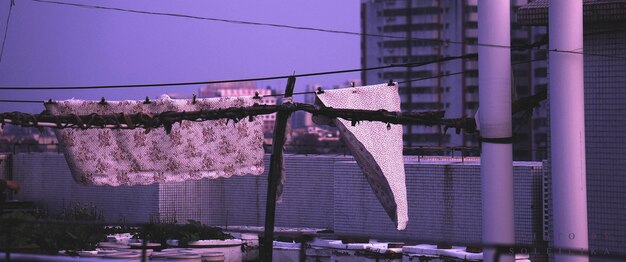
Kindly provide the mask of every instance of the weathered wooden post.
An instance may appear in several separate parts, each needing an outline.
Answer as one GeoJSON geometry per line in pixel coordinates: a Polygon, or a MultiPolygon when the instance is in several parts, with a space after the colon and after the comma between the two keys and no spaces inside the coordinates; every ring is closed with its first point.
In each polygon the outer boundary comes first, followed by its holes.
{"type": "MultiPolygon", "coordinates": [[[[270,162],[270,167],[268,177],[268,186],[266,200],[266,210],[264,234],[263,246],[262,261],[272,261],[273,249],[273,244],[275,221],[275,212],[276,206],[277,190],[280,180],[284,175],[284,158],[283,153],[286,140],[286,131],[289,119],[292,111],[286,110],[282,110],[277,112],[273,136],[272,151],[270,162]]],[[[287,86],[285,90],[283,104],[287,103],[292,104],[291,98],[293,93],[296,78],[292,76],[288,78],[287,86]]]]}

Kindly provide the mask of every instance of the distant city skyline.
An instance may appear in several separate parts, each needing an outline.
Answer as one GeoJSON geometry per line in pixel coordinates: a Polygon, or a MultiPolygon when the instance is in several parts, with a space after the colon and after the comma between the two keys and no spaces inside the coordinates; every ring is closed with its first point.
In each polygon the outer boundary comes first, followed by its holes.
{"type": "MultiPolygon", "coordinates": [[[[0,86],[53,86],[108,85],[183,82],[251,78],[335,70],[360,68],[360,37],[340,34],[199,20],[51,4],[27,0],[19,0],[12,8],[9,27],[0,69],[0,86]]],[[[209,2],[190,0],[173,2],[140,0],[129,2],[89,1],[64,1],[70,3],[77,3],[146,11],[289,25],[359,32],[359,1],[273,1],[269,2],[229,1],[209,2]]],[[[168,93],[187,95],[198,92],[202,85],[165,88],[86,90],[29,91],[0,90],[0,99],[32,100],[63,99],[75,98],[80,99],[136,100],[168,93]]],[[[359,79],[359,72],[296,79],[296,91],[302,91],[306,85],[320,84],[324,86],[340,85],[348,79],[359,79]]],[[[0,103],[0,112],[10,111],[41,112],[44,106],[37,104],[0,103]]],[[[9,11],[10,0],[0,5],[0,28],[4,29],[9,11]]],[[[270,86],[279,91],[284,88],[286,80],[259,81],[259,87],[270,86]]]]}

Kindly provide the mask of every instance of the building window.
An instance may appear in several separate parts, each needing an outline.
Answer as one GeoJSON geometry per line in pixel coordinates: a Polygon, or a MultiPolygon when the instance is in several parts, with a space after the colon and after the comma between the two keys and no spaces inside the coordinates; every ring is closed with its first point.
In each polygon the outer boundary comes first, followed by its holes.
{"type": "Polygon", "coordinates": [[[465,106],[467,110],[468,109],[474,110],[478,109],[478,102],[466,102],[465,106]]]}
{"type": "Polygon", "coordinates": [[[535,137],[535,143],[538,144],[543,144],[547,143],[547,134],[536,134],[535,137]]]}
{"type": "Polygon", "coordinates": [[[438,55],[424,55],[420,56],[411,56],[410,62],[427,62],[437,60],[442,58],[442,56],[438,55]]]}
{"type": "Polygon", "coordinates": [[[477,44],[478,42],[478,38],[474,37],[467,37],[465,41],[466,44],[477,44]]]}
{"type": "Polygon", "coordinates": [[[543,91],[546,90],[547,90],[547,84],[539,84],[534,86],[534,93],[538,93],[543,91]]]}
{"type": "Polygon", "coordinates": [[[524,78],[528,77],[528,72],[529,74],[528,70],[514,70],[514,75],[515,77],[524,78]]]}
{"type": "Polygon", "coordinates": [[[466,70],[464,75],[468,77],[478,77],[478,70],[466,70]]]}
{"type": "Polygon", "coordinates": [[[413,86],[409,88],[407,87],[400,87],[399,91],[401,95],[404,95],[409,93],[409,92],[413,94],[435,94],[443,90],[441,88],[429,87],[423,87],[413,86]]]}
{"type": "Polygon", "coordinates": [[[433,102],[431,103],[413,103],[412,106],[413,109],[422,110],[437,110],[441,108],[443,104],[439,103],[433,102]]]}
{"type": "Polygon", "coordinates": [[[517,62],[524,62],[530,60],[528,54],[518,53],[513,53],[512,56],[512,61],[517,62]]]}
{"type": "Polygon", "coordinates": [[[535,54],[535,59],[540,60],[548,59],[547,58],[547,52],[546,50],[542,50],[540,51],[536,51],[535,54]]]}
{"type": "MultiPolygon", "coordinates": [[[[431,15],[438,14],[442,13],[443,8],[437,7],[421,7],[419,8],[412,8],[410,14],[413,15],[431,15]]],[[[387,9],[383,11],[383,16],[388,17],[406,16],[407,14],[407,9],[403,8],[398,8],[400,9],[387,9]]]]}
{"type": "Polygon", "coordinates": [[[468,86],[466,86],[466,92],[469,93],[474,94],[472,93],[477,93],[478,91],[478,86],[472,85],[468,86]]]}
{"type": "Polygon", "coordinates": [[[432,77],[432,71],[424,70],[422,71],[411,71],[409,76],[407,78],[407,73],[406,71],[400,72],[384,72],[382,76],[383,79],[395,79],[416,78],[423,78],[432,77]]]}
{"type": "Polygon", "coordinates": [[[442,30],[442,24],[438,23],[423,23],[419,24],[411,24],[410,26],[405,24],[403,25],[388,25],[383,27],[383,32],[396,32],[417,31],[442,30]]]}
{"type": "Polygon", "coordinates": [[[530,90],[529,86],[521,84],[517,84],[516,87],[518,97],[519,96],[526,96],[530,95],[530,90]]]}
{"type": "Polygon", "coordinates": [[[534,73],[535,75],[535,77],[543,77],[543,78],[547,77],[547,68],[537,68],[534,73]]]}
{"type": "Polygon", "coordinates": [[[478,6],[465,6],[465,11],[464,9],[465,13],[477,13],[478,11],[478,6]]]}
{"type": "Polygon", "coordinates": [[[537,118],[533,120],[533,125],[536,127],[547,127],[547,118],[537,118]]]}
{"type": "Polygon", "coordinates": [[[396,63],[399,61],[397,60],[401,58],[397,56],[387,56],[383,58],[383,61],[385,64],[396,63]]]}

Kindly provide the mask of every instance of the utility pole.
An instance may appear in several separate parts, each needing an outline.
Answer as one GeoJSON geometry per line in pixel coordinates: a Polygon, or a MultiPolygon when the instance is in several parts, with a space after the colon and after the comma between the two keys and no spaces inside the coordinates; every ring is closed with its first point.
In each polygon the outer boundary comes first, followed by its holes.
{"type": "Polygon", "coordinates": [[[512,166],[512,131],[511,74],[510,35],[510,0],[478,0],[478,40],[481,45],[478,47],[479,59],[479,75],[480,131],[482,138],[481,168],[482,216],[482,238],[485,245],[483,256],[484,261],[514,261],[514,255],[507,250],[497,249],[492,245],[513,245],[515,240],[514,235],[514,212],[512,166]]]}
{"type": "MultiPolygon", "coordinates": [[[[583,52],[583,5],[582,0],[551,0],[549,7],[549,49],[554,51],[549,52],[549,90],[551,133],[551,150],[553,233],[553,244],[555,249],[588,250],[588,232],[587,209],[585,139],[584,98],[584,59],[582,54],[567,52],[572,51],[583,52]]],[[[584,262],[589,261],[588,256],[566,252],[555,252],[554,257],[556,262],[584,262]]]]}

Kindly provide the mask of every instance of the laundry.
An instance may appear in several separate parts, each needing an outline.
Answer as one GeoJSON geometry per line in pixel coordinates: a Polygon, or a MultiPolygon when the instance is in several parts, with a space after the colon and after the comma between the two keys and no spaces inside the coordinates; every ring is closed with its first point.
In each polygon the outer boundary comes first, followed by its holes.
{"type": "MultiPolygon", "coordinates": [[[[407,196],[406,192],[402,136],[403,130],[401,125],[387,125],[386,123],[365,121],[356,123],[340,118],[336,118],[331,121],[339,130],[341,135],[364,174],[371,187],[390,218],[394,221],[398,230],[405,229],[408,219],[407,196]]],[[[317,95],[317,103],[327,107],[346,109],[354,109],[400,111],[400,99],[396,85],[379,84],[378,85],[329,90],[317,95]]],[[[321,119],[317,123],[325,121],[321,119]]]]}
{"type": "MultiPolygon", "coordinates": [[[[260,117],[253,117],[252,121],[244,120],[236,122],[224,119],[198,122],[184,120],[174,125],[168,135],[162,127],[148,130],[142,128],[132,129],[82,129],[70,128],[57,130],[56,134],[73,176],[75,180],[83,184],[119,186],[124,185],[146,185],[154,183],[176,182],[206,178],[215,178],[249,174],[260,175],[264,172],[263,155],[264,155],[262,121],[260,117]]],[[[142,101],[121,101],[101,103],[97,101],[69,100],[46,103],[46,108],[53,115],[123,114],[156,114],[169,111],[195,111],[233,107],[250,106],[255,102],[251,97],[226,97],[190,100],[172,99],[165,95],[146,104],[142,101]]]]}

